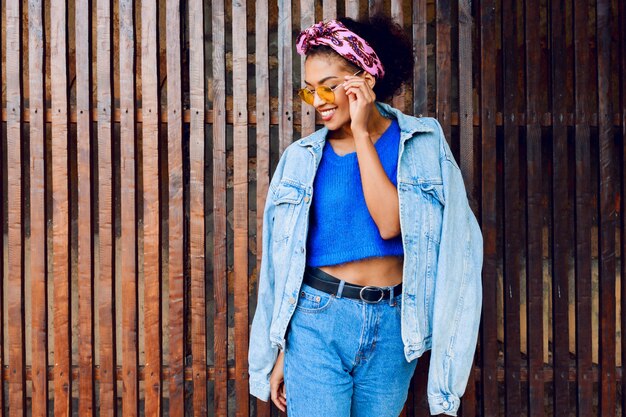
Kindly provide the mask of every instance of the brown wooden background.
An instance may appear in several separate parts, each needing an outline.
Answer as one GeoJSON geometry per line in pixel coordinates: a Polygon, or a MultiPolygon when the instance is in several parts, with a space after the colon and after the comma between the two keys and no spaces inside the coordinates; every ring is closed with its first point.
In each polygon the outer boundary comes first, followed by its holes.
{"type": "MultiPolygon", "coordinates": [[[[620,255],[626,248],[626,222],[621,214],[621,196],[626,194],[626,6],[624,0],[429,1],[302,1],[98,0],[2,0],[2,132],[0,149],[1,293],[0,410],[10,416],[91,416],[276,415],[277,411],[247,395],[248,328],[255,308],[262,208],[273,168],[286,145],[316,128],[314,111],[294,98],[293,90],[300,85],[302,62],[293,49],[298,30],[323,18],[346,15],[365,17],[378,10],[393,15],[414,38],[416,64],[413,80],[392,102],[407,113],[437,116],[462,168],[472,205],[484,232],[484,308],[475,366],[462,406],[462,415],[617,416],[624,407],[623,346],[626,320],[620,306],[626,283],[620,255]]],[[[428,357],[421,357],[405,412],[406,416],[428,416],[425,394],[428,357]]]]}

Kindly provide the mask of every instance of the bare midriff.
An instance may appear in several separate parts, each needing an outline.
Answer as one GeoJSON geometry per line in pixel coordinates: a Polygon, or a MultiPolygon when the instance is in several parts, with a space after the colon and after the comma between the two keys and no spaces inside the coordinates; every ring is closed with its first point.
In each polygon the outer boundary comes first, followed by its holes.
{"type": "Polygon", "coordinates": [[[323,271],[347,282],[352,284],[364,286],[370,285],[383,287],[396,285],[402,282],[403,262],[403,257],[391,256],[376,257],[329,266],[325,266],[318,268],[323,271]]]}

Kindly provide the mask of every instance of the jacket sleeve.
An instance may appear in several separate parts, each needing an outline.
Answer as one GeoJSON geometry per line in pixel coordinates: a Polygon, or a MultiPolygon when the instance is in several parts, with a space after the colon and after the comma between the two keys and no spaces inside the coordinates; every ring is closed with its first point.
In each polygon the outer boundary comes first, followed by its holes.
{"type": "Polygon", "coordinates": [[[460,403],[460,398],[465,390],[473,362],[479,329],[482,299],[482,289],[481,276],[483,253],[483,244],[482,235],[475,216],[470,208],[461,172],[449,148],[439,124],[440,147],[440,161],[442,173],[444,200],[443,218],[434,294],[431,355],[427,390],[430,413],[434,415],[441,414],[456,416],[460,403]]]}
{"type": "Polygon", "coordinates": [[[258,289],[257,304],[250,332],[250,340],[248,356],[250,394],[264,401],[268,401],[270,394],[269,378],[278,354],[278,347],[272,344],[269,337],[274,307],[275,293],[275,279],[271,248],[275,206],[272,192],[280,181],[287,151],[285,151],[271,180],[264,209],[262,231],[262,252],[261,263],[258,276],[258,289]]]}

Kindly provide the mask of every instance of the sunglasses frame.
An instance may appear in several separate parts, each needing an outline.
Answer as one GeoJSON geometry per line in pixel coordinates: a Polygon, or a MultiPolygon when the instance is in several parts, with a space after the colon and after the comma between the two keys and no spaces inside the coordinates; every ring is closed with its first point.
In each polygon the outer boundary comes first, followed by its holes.
{"type": "MultiPolygon", "coordinates": [[[[347,82],[345,81],[332,88],[327,86],[321,85],[312,90],[306,87],[301,88],[298,92],[298,96],[306,103],[310,105],[313,105],[315,98],[316,93],[325,103],[330,104],[334,103],[335,99],[334,91],[339,87],[344,85],[347,82]],[[325,100],[322,96],[318,90],[321,90],[325,93],[332,93],[332,100],[325,100]],[[309,93],[312,100],[311,103],[305,99],[305,94],[309,93]]],[[[360,69],[351,76],[355,76],[359,74],[365,70],[360,69]]]]}

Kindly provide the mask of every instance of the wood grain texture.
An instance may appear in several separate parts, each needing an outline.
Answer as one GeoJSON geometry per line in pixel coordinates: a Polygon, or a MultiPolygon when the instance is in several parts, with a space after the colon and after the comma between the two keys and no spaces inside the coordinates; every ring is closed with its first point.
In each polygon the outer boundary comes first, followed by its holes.
{"type": "Polygon", "coordinates": [[[22,218],[23,203],[22,194],[22,148],[21,144],[22,126],[21,76],[22,68],[21,12],[20,1],[14,0],[6,0],[6,74],[7,80],[6,91],[7,119],[6,130],[7,152],[6,156],[7,172],[7,218],[8,228],[5,239],[8,239],[8,269],[7,286],[4,292],[6,303],[8,346],[8,365],[9,369],[8,392],[8,405],[12,415],[21,415],[26,412],[25,405],[26,388],[25,383],[25,353],[23,349],[25,336],[25,319],[22,307],[22,302],[24,295],[24,284],[22,278],[22,261],[23,251],[22,218]]]}
{"type": "Polygon", "coordinates": [[[278,0],[278,8],[279,12],[278,23],[278,96],[279,117],[280,121],[279,128],[279,153],[281,156],[286,147],[293,141],[293,99],[292,92],[293,88],[292,61],[292,37],[291,33],[292,11],[291,2],[287,0],[278,0]]]}
{"type": "Polygon", "coordinates": [[[97,68],[96,80],[97,84],[97,111],[98,121],[97,128],[98,152],[97,156],[98,178],[97,190],[98,200],[98,244],[97,277],[97,304],[99,323],[99,365],[100,375],[99,388],[100,416],[111,417],[115,415],[116,396],[115,327],[114,281],[113,258],[113,203],[112,132],[112,62],[111,39],[112,35],[111,0],[97,0],[96,10],[97,30],[96,52],[97,68]]]}
{"type": "MultiPolygon", "coordinates": [[[[618,66],[620,75],[619,80],[620,89],[619,92],[619,111],[621,114],[621,135],[622,139],[621,162],[620,214],[620,277],[626,277],[626,262],[622,261],[623,257],[626,252],[626,218],[625,214],[626,184],[626,77],[626,4],[622,0],[618,5],[619,61],[618,66]]],[[[621,356],[622,370],[626,362],[626,313],[626,302],[622,295],[620,309],[621,313],[620,317],[621,331],[621,356]]],[[[626,279],[620,278],[620,285],[621,294],[626,294],[626,279]]],[[[621,394],[621,404],[622,410],[626,410],[626,395],[621,394]]],[[[626,380],[622,375],[621,384],[621,393],[626,392],[626,380]]]]}
{"type": "Polygon", "coordinates": [[[68,114],[66,28],[66,5],[64,1],[56,0],[51,2],[51,60],[52,134],[52,192],[53,196],[52,219],[53,282],[54,288],[54,360],[55,364],[54,381],[54,416],[71,416],[71,398],[70,305],[67,301],[70,295],[69,280],[69,212],[68,171],[68,114]]]}
{"type": "Polygon", "coordinates": [[[503,104],[504,140],[504,205],[504,315],[505,319],[504,332],[505,388],[505,415],[518,414],[521,408],[520,359],[520,259],[523,242],[521,224],[522,214],[520,208],[519,180],[520,174],[517,112],[519,100],[518,95],[517,74],[519,67],[517,47],[517,32],[522,29],[517,27],[517,6],[502,8],[502,26],[503,82],[502,89],[504,93],[503,104]]]}
{"type": "Polygon", "coordinates": [[[358,20],[360,16],[359,15],[359,1],[357,0],[345,0],[345,16],[348,17],[358,20]]]}
{"type": "MultiPolygon", "coordinates": [[[[263,252],[263,213],[269,188],[270,174],[270,109],[269,68],[269,23],[268,0],[257,0],[255,6],[255,71],[257,124],[256,129],[256,245],[257,250],[256,257],[256,286],[253,281],[251,286],[258,289],[259,274],[263,252]]],[[[307,22],[313,22],[314,15],[310,11],[310,5],[314,3],[308,0],[301,3],[302,16],[301,25],[305,26],[307,22]],[[306,8],[310,16],[307,21],[304,18],[306,8]]],[[[257,417],[270,417],[270,403],[256,399],[257,417]]],[[[311,111],[310,124],[305,131],[305,116],[302,117],[302,135],[314,131],[314,111],[311,111]]],[[[308,105],[303,102],[303,107],[308,105]]]]}
{"type": "MultiPolygon", "coordinates": [[[[314,132],[315,126],[316,108],[301,100],[301,135],[304,137],[314,132]]],[[[301,0],[300,5],[301,16],[300,17],[300,25],[301,31],[315,23],[315,2],[311,0],[301,0]]],[[[301,55],[300,56],[300,64],[301,74],[300,87],[305,87],[305,65],[306,57],[301,55]]],[[[257,31],[257,37],[259,36],[257,31]]]]}
{"type": "Polygon", "coordinates": [[[169,229],[168,233],[169,249],[168,267],[169,289],[169,361],[169,413],[171,417],[184,417],[184,345],[183,341],[184,331],[184,275],[183,262],[185,249],[183,245],[183,161],[182,138],[182,94],[181,71],[181,48],[180,33],[181,27],[180,0],[166,0],[166,9],[167,113],[168,117],[167,136],[168,185],[169,189],[168,200],[168,219],[169,229]]]}
{"type": "Polygon", "coordinates": [[[120,144],[120,167],[121,187],[120,194],[121,206],[120,210],[121,232],[120,243],[121,247],[122,327],[122,365],[123,377],[122,410],[124,417],[134,417],[138,415],[138,316],[137,279],[136,196],[135,111],[135,75],[134,46],[135,30],[133,22],[134,4],[133,0],[119,0],[119,40],[120,106],[121,112],[120,127],[121,131],[120,144]]]}
{"type": "Polygon", "coordinates": [[[47,373],[48,369],[47,307],[46,256],[45,182],[45,164],[44,87],[44,30],[42,0],[33,0],[28,3],[29,63],[29,83],[30,99],[29,106],[32,115],[29,126],[30,146],[30,254],[30,266],[24,266],[30,268],[31,289],[32,363],[32,405],[31,416],[36,417],[47,417],[48,389],[47,373]]]}
{"type": "Polygon", "coordinates": [[[428,115],[428,104],[427,53],[427,4],[426,0],[419,0],[412,3],[412,26],[414,70],[413,75],[413,114],[416,116],[428,115]]]}
{"type": "MultiPolygon", "coordinates": [[[[539,123],[541,108],[540,104],[542,92],[546,92],[547,86],[541,84],[540,75],[540,41],[544,41],[539,37],[540,3],[536,0],[528,0],[524,3],[525,41],[525,70],[526,87],[525,91],[526,125],[526,194],[525,199],[527,215],[526,220],[526,287],[527,309],[527,359],[529,375],[528,382],[528,414],[539,417],[544,415],[543,340],[543,279],[542,220],[544,209],[542,205],[542,185],[543,181],[542,162],[541,127],[539,123]]],[[[558,329],[554,329],[555,338],[561,336],[558,329]]]]}
{"type": "Polygon", "coordinates": [[[215,372],[214,395],[214,403],[216,415],[227,415],[228,390],[227,311],[228,292],[227,283],[227,267],[226,260],[227,252],[226,239],[227,235],[226,184],[226,116],[225,79],[226,75],[224,25],[224,0],[216,0],[212,2],[213,54],[213,88],[214,94],[213,109],[214,113],[213,134],[213,207],[214,217],[213,230],[214,234],[213,265],[213,285],[215,305],[214,320],[214,362],[215,372]]]}
{"type": "Polygon", "coordinates": [[[481,2],[479,12],[480,42],[480,106],[481,160],[481,226],[484,244],[483,255],[483,303],[481,317],[481,331],[480,335],[482,416],[494,416],[500,414],[497,374],[499,352],[497,334],[497,321],[492,319],[497,316],[498,245],[498,240],[497,175],[496,122],[497,98],[495,93],[497,88],[496,71],[497,64],[495,0],[481,2]]]}
{"type": "Polygon", "coordinates": [[[591,239],[591,213],[588,209],[588,205],[591,200],[589,173],[591,169],[590,152],[590,129],[589,124],[592,112],[589,96],[592,90],[589,88],[591,72],[589,54],[588,12],[589,8],[588,0],[576,0],[574,4],[574,25],[573,29],[574,43],[574,59],[577,64],[574,69],[575,89],[575,106],[576,110],[575,127],[575,210],[574,218],[575,230],[576,333],[577,391],[577,415],[593,415],[593,385],[591,317],[592,313],[591,239]]]}
{"type": "Polygon", "coordinates": [[[337,0],[324,0],[322,1],[323,11],[322,15],[323,17],[324,22],[325,21],[338,18],[337,17],[337,0]]]}
{"type": "Polygon", "coordinates": [[[91,206],[91,123],[90,119],[91,109],[91,93],[90,24],[90,12],[88,2],[80,2],[75,5],[75,32],[76,82],[77,140],[76,149],[77,153],[78,211],[77,217],[78,229],[78,305],[79,323],[78,342],[80,347],[79,352],[79,378],[78,385],[79,397],[78,412],[79,416],[92,416],[95,411],[94,378],[94,368],[93,296],[92,229],[91,206]]]}
{"type": "Polygon", "coordinates": [[[384,11],[384,5],[385,5],[383,0],[368,0],[368,12],[370,17],[375,15],[379,13],[383,13],[384,11]]]}
{"type": "Polygon", "coordinates": [[[190,218],[189,228],[191,281],[190,285],[191,297],[191,345],[193,361],[193,416],[205,416],[208,410],[207,399],[206,364],[206,317],[205,282],[205,258],[204,237],[205,233],[204,210],[204,101],[205,92],[204,75],[204,55],[203,12],[202,0],[193,0],[188,3],[189,19],[189,83],[190,87],[189,98],[191,114],[190,128],[189,159],[190,178],[189,189],[190,218]]]}
{"type": "Polygon", "coordinates": [[[599,258],[599,314],[600,328],[598,333],[600,374],[599,395],[599,411],[603,417],[616,416],[616,411],[615,341],[616,333],[615,288],[616,273],[615,268],[615,193],[614,146],[613,127],[610,115],[612,114],[611,67],[611,0],[597,0],[596,5],[597,79],[599,163],[599,202],[598,206],[599,258]]]}
{"type": "Polygon", "coordinates": [[[249,291],[248,272],[248,161],[247,86],[247,43],[246,0],[233,0],[232,6],[233,20],[233,91],[234,113],[233,133],[234,155],[233,191],[234,205],[233,211],[234,247],[234,318],[235,330],[234,334],[235,346],[235,393],[237,401],[236,417],[244,417],[249,415],[248,373],[249,315],[248,310],[249,291]]]}
{"type": "MultiPolygon", "coordinates": [[[[403,4],[402,0],[391,0],[391,16],[395,23],[403,27],[404,23],[403,4]]],[[[393,107],[398,109],[403,112],[405,112],[406,86],[403,84],[393,97],[392,102],[393,107]]]]}
{"type": "Polygon", "coordinates": [[[450,0],[441,0],[436,3],[436,39],[435,43],[436,75],[436,89],[435,116],[441,125],[445,136],[449,143],[451,143],[451,106],[450,102],[451,92],[451,19],[452,6],[450,0]]]}
{"type": "Polygon", "coordinates": [[[573,255],[571,239],[572,215],[569,202],[568,189],[569,178],[567,128],[564,116],[567,110],[566,93],[567,86],[566,47],[566,27],[560,14],[565,8],[565,1],[559,0],[551,3],[550,18],[550,39],[552,66],[552,88],[550,92],[552,99],[551,113],[555,115],[552,121],[553,152],[552,157],[553,172],[552,177],[552,225],[553,229],[552,250],[552,295],[553,363],[554,375],[552,400],[554,416],[564,417],[568,415],[570,397],[568,375],[570,357],[569,348],[569,326],[563,326],[568,322],[569,296],[569,260],[573,255]]]}
{"type": "Polygon", "coordinates": [[[157,3],[152,1],[141,1],[141,77],[143,117],[142,129],[143,195],[143,270],[145,286],[143,306],[144,310],[145,360],[145,416],[158,416],[162,413],[161,358],[161,308],[160,297],[161,293],[160,272],[159,187],[159,101],[158,93],[159,85],[157,58],[157,3]]]}

